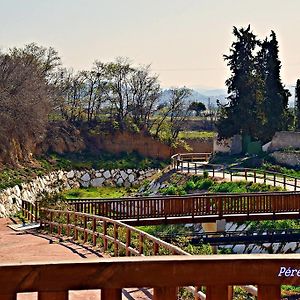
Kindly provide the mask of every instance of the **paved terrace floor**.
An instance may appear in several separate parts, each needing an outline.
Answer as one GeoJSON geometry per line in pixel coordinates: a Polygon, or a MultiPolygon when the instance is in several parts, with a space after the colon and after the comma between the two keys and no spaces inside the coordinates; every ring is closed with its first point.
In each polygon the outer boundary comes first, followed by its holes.
{"type": "MultiPolygon", "coordinates": [[[[59,242],[56,238],[45,235],[32,233],[26,233],[12,230],[7,226],[13,223],[10,219],[0,218],[0,263],[34,262],[43,261],[51,262],[52,261],[60,261],[90,259],[101,259],[101,255],[79,245],[69,242],[59,242]]],[[[146,300],[151,299],[151,291],[147,289],[140,290],[134,289],[129,289],[123,290],[123,294],[122,299],[133,299],[146,300]]],[[[70,300],[92,300],[101,299],[100,291],[70,291],[70,300]]],[[[37,299],[37,293],[33,293],[29,294],[18,294],[18,300],[33,300],[37,299]]]]}

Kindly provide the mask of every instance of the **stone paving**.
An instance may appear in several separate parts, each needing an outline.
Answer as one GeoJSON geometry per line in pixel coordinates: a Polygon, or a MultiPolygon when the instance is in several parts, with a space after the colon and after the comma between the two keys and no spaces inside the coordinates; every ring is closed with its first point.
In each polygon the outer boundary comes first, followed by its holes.
{"type": "MultiPolygon", "coordinates": [[[[59,242],[56,238],[42,234],[38,234],[34,232],[30,233],[15,231],[8,227],[13,222],[7,218],[0,218],[0,263],[7,263],[46,262],[89,259],[101,259],[102,255],[80,245],[67,241],[59,242]]],[[[147,289],[139,289],[134,288],[123,290],[122,300],[128,299],[130,300],[134,299],[145,300],[151,299],[151,290],[147,289]]],[[[90,300],[101,299],[100,290],[96,290],[94,291],[69,291],[69,300],[90,300]]],[[[28,293],[24,294],[18,294],[17,300],[33,300],[37,299],[37,293],[28,293]]]]}

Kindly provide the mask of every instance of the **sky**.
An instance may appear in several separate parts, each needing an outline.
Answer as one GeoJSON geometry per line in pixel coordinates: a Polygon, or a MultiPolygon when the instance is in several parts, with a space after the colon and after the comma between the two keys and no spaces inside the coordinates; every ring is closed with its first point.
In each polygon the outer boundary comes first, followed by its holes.
{"type": "Polygon", "coordinates": [[[64,66],[77,70],[90,69],[94,60],[106,62],[111,61],[118,57],[127,57],[136,64],[150,65],[153,72],[159,75],[159,79],[163,87],[187,86],[192,88],[213,89],[225,88],[225,80],[230,75],[222,54],[227,54],[234,39],[232,33],[233,26],[242,27],[251,24],[254,33],[263,40],[273,29],[278,37],[282,67],[282,79],[285,85],[293,85],[300,76],[300,41],[299,37],[300,27],[299,16],[300,0],[133,0],[0,0],[0,48],[4,50],[15,46],[20,47],[31,42],[35,42],[41,45],[54,47],[62,58],[64,66]]]}

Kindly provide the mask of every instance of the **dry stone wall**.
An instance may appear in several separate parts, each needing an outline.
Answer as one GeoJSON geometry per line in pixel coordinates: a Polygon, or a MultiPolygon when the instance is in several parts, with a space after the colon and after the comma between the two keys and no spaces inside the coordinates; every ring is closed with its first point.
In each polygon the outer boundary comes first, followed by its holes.
{"type": "Polygon", "coordinates": [[[300,152],[287,152],[275,151],[269,156],[273,157],[276,162],[282,165],[284,165],[292,167],[300,168],[300,152]]]}
{"type": "Polygon", "coordinates": [[[135,169],[119,170],[121,169],[109,170],[96,170],[93,169],[89,170],[83,170],[59,171],[50,173],[42,177],[38,177],[28,183],[23,183],[7,189],[0,191],[0,217],[7,217],[16,213],[21,207],[22,200],[28,201],[33,203],[39,200],[46,193],[54,193],[73,188],[86,187],[118,186],[130,187],[141,183],[155,174],[160,170],[156,169],[140,170],[135,169]]]}

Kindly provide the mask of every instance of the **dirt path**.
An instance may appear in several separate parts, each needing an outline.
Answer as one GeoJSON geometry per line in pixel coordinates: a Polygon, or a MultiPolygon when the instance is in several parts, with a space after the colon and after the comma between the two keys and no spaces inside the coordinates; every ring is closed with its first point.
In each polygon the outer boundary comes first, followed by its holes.
{"type": "MultiPolygon", "coordinates": [[[[104,257],[97,252],[95,252],[90,249],[71,242],[72,241],[60,241],[54,237],[42,234],[39,234],[34,231],[31,233],[27,233],[15,231],[7,226],[13,223],[10,219],[0,218],[0,263],[41,262],[60,261],[90,259],[100,259],[104,257]]],[[[133,300],[131,299],[147,300],[151,299],[151,291],[148,289],[137,289],[133,288],[129,289],[123,290],[123,294],[122,299],[133,300]]],[[[101,299],[99,289],[94,291],[69,291],[69,299],[74,300],[97,300],[101,299]]],[[[37,299],[37,293],[31,293],[27,294],[18,294],[18,300],[33,300],[37,299]]]]}

